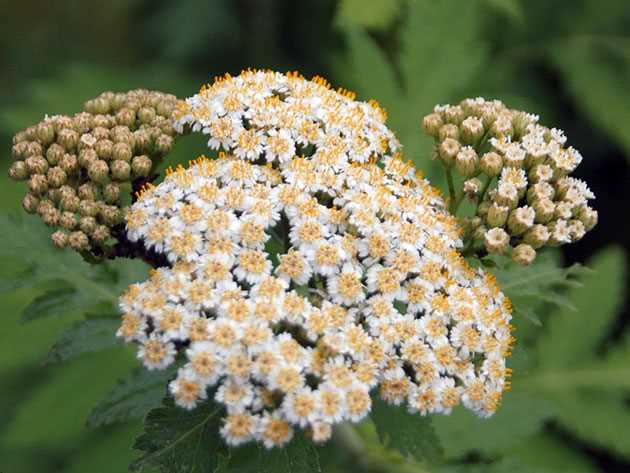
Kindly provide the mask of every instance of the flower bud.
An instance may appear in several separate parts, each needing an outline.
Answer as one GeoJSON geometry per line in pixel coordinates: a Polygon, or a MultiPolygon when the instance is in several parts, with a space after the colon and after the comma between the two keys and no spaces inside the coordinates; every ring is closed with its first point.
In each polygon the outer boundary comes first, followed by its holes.
{"type": "Polygon", "coordinates": [[[52,227],[57,225],[60,219],[61,213],[57,208],[51,208],[41,214],[41,218],[45,225],[52,227]]]}
{"type": "Polygon", "coordinates": [[[50,211],[55,208],[54,204],[50,201],[46,199],[42,199],[39,203],[37,210],[38,215],[42,216],[46,213],[50,211]]]}
{"type": "Polygon", "coordinates": [[[150,152],[152,144],[152,137],[150,132],[146,129],[140,129],[133,133],[136,149],[140,152],[150,152]]]}
{"type": "Polygon", "coordinates": [[[585,225],[579,220],[573,219],[568,222],[569,232],[572,242],[578,241],[582,239],[586,232],[585,225]]]}
{"type": "Polygon", "coordinates": [[[477,208],[477,215],[480,217],[485,219],[489,210],[491,203],[487,200],[485,200],[479,204],[477,208]]]}
{"type": "Polygon", "coordinates": [[[519,201],[518,190],[515,185],[509,182],[500,182],[496,189],[495,200],[499,205],[508,207],[512,209],[516,207],[519,201]]]}
{"type": "Polygon", "coordinates": [[[54,166],[58,164],[63,157],[65,153],[65,151],[63,147],[57,143],[52,143],[46,152],[46,158],[49,164],[54,166]]]}
{"type": "Polygon", "coordinates": [[[544,225],[540,224],[536,224],[526,232],[523,237],[523,241],[531,246],[532,248],[536,249],[540,248],[546,244],[549,239],[550,234],[548,228],[544,225]]]}
{"type": "Polygon", "coordinates": [[[69,212],[74,212],[78,211],[81,202],[79,198],[75,195],[73,196],[62,196],[60,204],[61,208],[69,212]]]}
{"type": "Polygon", "coordinates": [[[463,184],[463,190],[466,194],[469,199],[475,199],[479,194],[481,190],[482,186],[482,182],[477,178],[467,179],[463,184]]]}
{"type": "Polygon", "coordinates": [[[41,144],[45,146],[51,144],[55,139],[55,130],[52,124],[44,122],[42,122],[36,126],[36,134],[37,138],[41,144]]]}
{"type": "MultiPolygon", "coordinates": [[[[156,107],[156,111],[159,115],[170,119],[171,115],[173,111],[173,103],[169,101],[165,100],[161,100],[157,103],[156,107]]],[[[430,132],[429,134],[433,136],[430,132]]]]}
{"type": "Polygon", "coordinates": [[[130,147],[134,147],[134,136],[128,127],[124,126],[115,126],[111,131],[110,136],[111,134],[111,140],[115,143],[113,144],[120,143],[127,143],[130,147]]]}
{"type": "Polygon", "coordinates": [[[48,183],[47,179],[45,175],[37,174],[33,174],[30,178],[28,182],[28,186],[30,191],[34,194],[39,195],[44,194],[48,189],[48,183]]]}
{"type": "Polygon", "coordinates": [[[550,200],[554,198],[555,192],[554,188],[547,182],[541,181],[531,186],[527,191],[527,199],[528,203],[532,204],[538,200],[544,199],[548,199],[550,200]]]}
{"type": "Polygon", "coordinates": [[[112,157],[114,144],[108,139],[100,139],[96,144],[94,148],[97,154],[98,158],[105,160],[109,160],[112,157]]]}
{"type": "Polygon", "coordinates": [[[505,206],[498,205],[497,203],[492,203],[489,208],[486,218],[487,223],[491,227],[500,227],[504,226],[507,220],[509,213],[509,208],[505,206]]]}
{"type": "Polygon", "coordinates": [[[143,124],[151,124],[151,122],[155,119],[156,115],[155,111],[153,108],[149,107],[143,107],[138,110],[137,115],[138,120],[143,124]]]}
{"type": "Polygon", "coordinates": [[[169,153],[172,148],[174,141],[172,137],[165,134],[161,134],[155,141],[155,152],[160,155],[163,156],[169,153]]]}
{"type": "Polygon", "coordinates": [[[444,124],[439,130],[438,136],[440,141],[444,141],[448,138],[455,140],[459,140],[459,129],[456,125],[452,124],[444,124]]]}
{"type": "Polygon", "coordinates": [[[71,233],[68,237],[68,244],[73,250],[80,251],[88,249],[89,242],[88,238],[86,234],[80,231],[76,231],[71,233]]]}
{"type": "Polygon", "coordinates": [[[501,172],[503,165],[502,157],[498,153],[494,152],[487,152],[481,157],[480,162],[480,169],[482,172],[490,177],[494,177],[498,176],[501,172]]]}
{"type": "Polygon", "coordinates": [[[95,218],[93,217],[85,216],[87,217],[82,217],[79,221],[79,227],[81,231],[88,235],[92,234],[96,228],[97,224],[95,218]]]}
{"type": "Polygon", "coordinates": [[[79,135],[74,129],[65,128],[60,130],[57,137],[57,141],[60,145],[64,147],[66,151],[71,151],[75,149],[79,141],[79,135]]]}
{"type": "Polygon", "coordinates": [[[118,202],[120,195],[120,186],[113,182],[109,182],[103,189],[103,196],[106,203],[110,204],[114,204],[118,202]]]}
{"type": "Polygon", "coordinates": [[[561,219],[568,220],[573,217],[573,205],[568,202],[562,201],[560,202],[556,202],[554,214],[554,219],[561,219]]]}
{"type": "Polygon", "coordinates": [[[65,154],[59,163],[59,167],[60,167],[65,171],[67,175],[71,175],[76,173],[79,168],[79,164],[77,158],[74,154],[65,154]]]}
{"type": "Polygon", "coordinates": [[[88,171],[88,175],[91,180],[96,183],[101,184],[108,182],[109,178],[109,168],[106,162],[101,160],[97,160],[89,164],[88,171]]]}
{"type": "Polygon", "coordinates": [[[555,206],[554,202],[549,199],[544,198],[534,201],[533,206],[536,214],[535,221],[538,223],[547,223],[552,220],[555,212],[555,206]]]}
{"type": "Polygon", "coordinates": [[[460,150],[456,156],[455,161],[455,167],[459,174],[464,177],[471,177],[476,173],[478,160],[477,154],[473,148],[469,146],[465,146],[460,150]]]}
{"type": "Polygon", "coordinates": [[[472,237],[474,241],[485,241],[485,236],[488,230],[484,225],[478,225],[474,230],[472,234],[472,237]]]}
{"type": "Polygon", "coordinates": [[[20,160],[25,158],[26,156],[27,151],[28,147],[28,142],[23,141],[17,143],[13,145],[11,154],[13,159],[16,160],[20,160]]]}
{"type": "Polygon", "coordinates": [[[117,110],[123,107],[126,99],[126,94],[122,93],[115,93],[110,100],[110,104],[113,110],[117,110]]]}
{"type": "Polygon", "coordinates": [[[585,205],[580,207],[577,214],[577,218],[584,224],[586,231],[590,231],[591,229],[595,227],[598,221],[598,212],[595,210],[585,205]]]}
{"type": "Polygon", "coordinates": [[[528,178],[533,185],[539,182],[547,182],[551,180],[553,176],[553,169],[548,165],[543,164],[539,164],[530,168],[528,174],[528,178]]]}
{"type": "Polygon", "coordinates": [[[16,161],[12,163],[9,169],[9,173],[8,174],[11,179],[16,180],[26,180],[29,176],[29,172],[27,167],[24,161],[16,161]]]}
{"type": "Polygon", "coordinates": [[[124,107],[119,110],[116,114],[116,120],[117,124],[123,126],[128,127],[132,127],[135,125],[136,117],[136,112],[130,108],[124,107]]]}
{"type": "Polygon", "coordinates": [[[47,175],[47,179],[50,186],[56,188],[60,187],[66,183],[67,179],[67,175],[65,171],[60,167],[56,166],[49,169],[47,175]]]}
{"type": "Polygon", "coordinates": [[[24,158],[26,158],[34,156],[42,156],[44,153],[43,147],[37,142],[33,141],[27,143],[26,150],[25,148],[24,158]]]}
{"type": "Polygon", "coordinates": [[[104,225],[97,225],[94,231],[91,236],[92,240],[93,240],[98,243],[102,243],[103,242],[108,238],[110,237],[110,231],[108,227],[104,225]]]}
{"type": "Polygon", "coordinates": [[[496,227],[498,228],[493,228],[487,231],[484,236],[484,242],[486,250],[490,253],[496,253],[500,254],[505,252],[509,245],[509,236],[503,229],[496,227]]]}
{"type": "Polygon", "coordinates": [[[448,165],[452,164],[454,162],[455,158],[459,152],[461,147],[459,142],[451,138],[447,138],[439,144],[438,153],[441,161],[448,165]]]}
{"type": "Polygon", "coordinates": [[[110,115],[93,115],[93,126],[96,127],[110,128],[116,125],[116,121],[114,117],[110,115]]]}
{"type": "Polygon", "coordinates": [[[116,160],[111,163],[111,169],[112,179],[119,181],[128,181],[130,177],[131,167],[129,163],[124,161],[116,160]]]}
{"type": "MultiPolygon", "coordinates": [[[[438,138],[440,128],[443,124],[442,117],[437,113],[432,113],[425,116],[422,121],[422,126],[425,132],[430,136],[436,139],[438,138]]],[[[162,115],[158,109],[158,113],[162,115]]]]}
{"type": "Polygon", "coordinates": [[[24,162],[30,174],[46,174],[49,168],[48,163],[43,157],[39,156],[32,156],[27,158],[24,162]]]}
{"type": "Polygon", "coordinates": [[[511,235],[520,235],[533,226],[536,214],[534,208],[527,206],[516,208],[511,212],[508,218],[508,228],[511,235]]]}
{"type": "Polygon", "coordinates": [[[100,213],[100,217],[102,222],[106,225],[110,227],[119,223],[122,221],[122,213],[118,207],[114,206],[104,205],[106,206],[101,206],[100,213]]]}
{"type": "Polygon", "coordinates": [[[444,118],[446,122],[456,124],[454,125],[459,125],[463,120],[465,115],[463,109],[458,105],[453,106],[448,106],[444,111],[444,118]]]}
{"type": "Polygon", "coordinates": [[[109,101],[104,98],[100,97],[99,97],[93,100],[93,112],[91,113],[98,114],[107,114],[110,110],[110,105],[109,101]]]}
{"type": "Polygon", "coordinates": [[[512,144],[506,148],[503,158],[504,166],[518,168],[522,167],[526,154],[525,150],[517,144],[512,144]]]}
{"type": "Polygon", "coordinates": [[[95,201],[89,200],[81,200],[78,209],[79,213],[83,216],[90,217],[95,217],[99,214],[100,207],[95,201]]]}
{"type": "Polygon", "coordinates": [[[97,187],[92,183],[87,183],[83,184],[77,189],[77,193],[78,197],[82,200],[87,200],[92,201],[97,200],[99,196],[99,192],[97,187]]]}
{"type": "Polygon", "coordinates": [[[40,201],[38,197],[28,192],[22,200],[22,206],[25,211],[32,214],[37,212],[38,207],[40,203],[40,201]]]}
{"type": "Polygon", "coordinates": [[[510,114],[502,114],[497,116],[491,126],[491,130],[494,135],[499,136],[511,136],[513,133],[513,127],[511,118],[510,114]]]}
{"type": "Polygon", "coordinates": [[[135,176],[142,177],[146,177],[150,174],[152,167],[152,162],[150,158],[145,155],[140,155],[142,156],[137,156],[133,158],[131,166],[132,171],[135,176]]]}
{"type": "Polygon", "coordinates": [[[522,266],[526,266],[531,264],[535,260],[536,256],[536,252],[532,246],[525,244],[520,244],[514,248],[512,252],[512,260],[516,263],[522,266]]]}
{"type": "Polygon", "coordinates": [[[64,211],[61,215],[59,221],[59,225],[63,228],[67,230],[74,230],[78,224],[78,220],[75,213],[71,212],[64,211]]]}
{"type": "Polygon", "coordinates": [[[484,126],[482,121],[478,118],[473,116],[469,116],[461,122],[460,130],[462,139],[465,143],[470,144],[476,144],[483,136],[485,132],[484,126]]]}
{"type": "Polygon", "coordinates": [[[55,231],[57,232],[52,233],[51,238],[53,245],[57,248],[62,249],[66,247],[68,243],[68,237],[64,232],[60,231],[55,231]]]}
{"type": "Polygon", "coordinates": [[[125,161],[127,162],[131,161],[133,154],[130,145],[124,142],[119,142],[114,145],[112,151],[112,158],[115,160],[125,161]]]}
{"type": "Polygon", "coordinates": [[[78,162],[81,167],[88,169],[90,165],[94,162],[98,160],[98,156],[95,150],[90,148],[85,148],[87,149],[82,149],[79,153],[78,158],[78,162]]]}

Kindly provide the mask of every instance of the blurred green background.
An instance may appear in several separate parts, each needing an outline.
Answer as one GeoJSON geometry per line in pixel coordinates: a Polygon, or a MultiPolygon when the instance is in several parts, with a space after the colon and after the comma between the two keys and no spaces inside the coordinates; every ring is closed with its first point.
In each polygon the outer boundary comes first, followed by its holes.
{"type": "MultiPolygon", "coordinates": [[[[0,35],[0,139],[3,150],[0,202],[2,213],[18,210],[25,188],[6,179],[12,134],[49,114],[71,113],[100,92],[140,87],[160,89],[185,97],[216,75],[252,66],[325,75],[336,85],[357,90],[360,99],[376,98],[390,113],[389,123],[404,144],[407,156],[440,184],[440,178],[429,158],[430,142],[420,133],[420,118],[435,105],[480,95],[504,100],[509,106],[540,114],[542,123],[564,129],[571,143],[586,157],[576,173],[594,190],[601,223],[583,241],[552,257],[585,262],[598,272],[583,278],[584,288],[561,290],[577,310],[556,310],[533,298],[523,297],[524,303],[538,306],[542,325],[517,317],[519,343],[511,364],[515,371],[513,387],[497,416],[484,422],[462,413],[433,420],[449,471],[630,472],[630,358],[627,267],[630,242],[630,2],[626,0],[214,0],[111,0],[107,2],[68,0],[7,0],[0,2],[3,20],[0,35]]],[[[85,355],[60,366],[41,363],[64,327],[81,316],[77,311],[22,325],[19,315],[37,289],[21,286],[0,296],[3,310],[0,346],[0,473],[124,472],[135,454],[130,447],[142,424],[138,421],[90,429],[84,424],[92,409],[136,363],[131,349],[120,347],[85,355]]],[[[184,162],[203,151],[203,140],[188,139],[177,145],[173,160],[184,162]]],[[[388,471],[380,465],[347,465],[349,471],[388,471]]],[[[1,274],[10,279],[14,268],[3,260],[1,274]]],[[[342,460],[330,469],[345,471],[342,460]]]]}

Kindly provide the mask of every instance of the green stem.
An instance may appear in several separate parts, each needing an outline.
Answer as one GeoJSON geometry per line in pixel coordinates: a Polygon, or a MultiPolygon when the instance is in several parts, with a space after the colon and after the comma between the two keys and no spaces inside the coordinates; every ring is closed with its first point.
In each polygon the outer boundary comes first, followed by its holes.
{"type": "Polygon", "coordinates": [[[449,193],[449,212],[454,216],[457,208],[457,203],[456,192],[453,179],[452,173],[451,166],[445,164],[445,170],[448,187],[449,193]]]}

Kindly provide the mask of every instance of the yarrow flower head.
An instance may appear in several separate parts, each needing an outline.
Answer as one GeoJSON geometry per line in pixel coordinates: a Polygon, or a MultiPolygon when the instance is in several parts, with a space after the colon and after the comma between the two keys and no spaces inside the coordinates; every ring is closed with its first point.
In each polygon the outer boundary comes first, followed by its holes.
{"type": "Polygon", "coordinates": [[[536,250],[545,246],[557,246],[578,241],[597,224],[598,213],[589,206],[589,200],[596,198],[585,182],[569,176],[583,160],[581,154],[572,147],[566,147],[566,137],[561,130],[540,125],[538,116],[507,108],[501,101],[469,98],[456,105],[440,105],[422,120],[426,132],[435,138],[434,154],[449,170],[453,168],[464,178],[463,193],[478,203],[476,216],[468,220],[466,227],[471,239],[482,244],[489,253],[504,253],[512,247],[512,259],[522,265],[530,264],[536,256],[536,250]],[[477,177],[485,177],[485,187],[477,177]]]}
{"type": "Polygon", "coordinates": [[[510,351],[510,304],[491,275],[470,267],[460,255],[461,232],[435,189],[399,157],[397,140],[384,124],[385,114],[377,105],[358,102],[346,91],[332,91],[323,79],[308,81],[295,74],[248,71],[235,78],[222,78],[179,106],[174,118],[176,129],[190,128],[210,135],[209,146],[220,151],[217,159],[202,158],[170,172],[159,186],[146,188],[127,216],[128,238],[167,256],[168,265],[154,270],[147,282],[131,285],[120,301],[124,319],[117,335],[139,345],[138,355],[148,369],[164,369],[180,355],[184,361],[169,388],[177,404],[190,410],[210,395],[226,409],[221,435],[232,445],[254,440],[272,448],[289,442],[296,427],[307,430],[315,442],[327,441],[334,423],[359,421],[371,411],[371,390],[388,402],[421,414],[446,413],[460,403],[481,416],[490,416],[497,408],[510,374],[504,363],[510,351]]]}

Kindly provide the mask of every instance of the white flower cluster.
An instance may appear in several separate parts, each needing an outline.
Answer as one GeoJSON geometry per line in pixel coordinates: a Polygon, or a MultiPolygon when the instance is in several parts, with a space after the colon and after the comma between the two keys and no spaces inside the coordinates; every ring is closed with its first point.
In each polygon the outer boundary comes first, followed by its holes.
{"type": "MultiPolygon", "coordinates": [[[[121,298],[123,322],[118,335],[141,346],[138,354],[148,369],[164,369],[181,353],[186,361],[169,387],[178,405],[191,409],[212,392],[216,401],[225,405],[226,416],[221,433],[232,446],[254,439],[272,448],[290,441],[294,427],[305,428],[316,442],[328,440],[334,423],[362,420],[371,410],[370,391],[377,386],[382,399],[396,405],[405,404],[411,413],[447,413],[460,403],[483,417],[496,411],[510,371],[504,366],[511,347],[509,300],[501,293],[493,277],[468,266],[457,250],[461,245],[459,230],[437,192],[406,163],[385,154],[369,160],[347,158],[347,164],[317,162],[318,149],[310,156],[281,160],[267,159],[264,149],[251,161],[224,154],[213,160],[204,158],[170,173],[158,187],[148,187],[126,217],[129,238],[168,256],[171,266],[155,270],[148,281],[131,286],[121,298]]],[[[243,80],[250,85],[237,98],[261,92],[248,81],[255,73],[247,73],[243,80]]],[[[264,100],[245,112],[252,116],[262,115],[264,100]]],[[[292,90],[314,87],[287,77],[292,90]]],[[[222,112],[205,124],[209,129],[229,112],[222,112]]],[[[391,136],[389,132],[372,137],[377,143],[391,136]]],[[[285,92],[277,100],[288,100],[292,96],[285,92]]],[[[333,93],[318,85],[323,96],[333,93]]],[[[263,73],[261,78],[280,77],[263,73]]]]}

